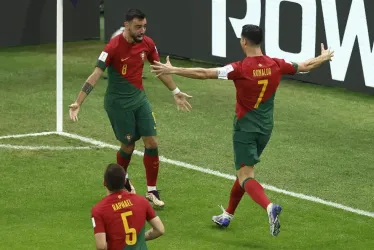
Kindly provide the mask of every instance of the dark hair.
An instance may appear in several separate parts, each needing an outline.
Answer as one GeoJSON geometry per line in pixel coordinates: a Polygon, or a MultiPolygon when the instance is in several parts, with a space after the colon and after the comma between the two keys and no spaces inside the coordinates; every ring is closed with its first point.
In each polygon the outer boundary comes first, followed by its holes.
{"type": "Polygon", "coordinates": [[[127,22],[131,21],[135,18],[141,19],[141,20],[145,18],[146,16],[143,12],[138,9],[129,9],[125,15],[125,21],[127,22]]]}
{"type": "Polygon", "coordinates": [[[262,43],[263,37],[263,32],[262,28],[256,25],[249,24],[242,26],[242,37],[246,38],[247,40],[251,42],[255,45],[259,45],[262,43]]]}
{"type": "Polygon", "coordinates": [[[109,191],[114,192],[119,191],[123,189],[125,184],[126,173],[123,167],[117,164],[112,163],[108,165],[105,171],[104,178],[104,182],[109,191]]]}

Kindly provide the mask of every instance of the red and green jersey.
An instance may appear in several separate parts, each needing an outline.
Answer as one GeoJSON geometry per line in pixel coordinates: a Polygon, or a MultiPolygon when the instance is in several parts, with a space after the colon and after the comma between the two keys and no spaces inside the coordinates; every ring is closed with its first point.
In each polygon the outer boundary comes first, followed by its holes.
{"type": "Polygon", "coordinates": [[[119,34],[110,40],[101,54],[98,59],[96,66],[103,70],[108,69],[108,85],[105,97],[105,108],[124,109],[132,110],[142,105],[146,101],[146,97],[142,81],[142,75],[145,59],[152,63],[155,61],[159,61],[159,56],[155,45],[152,39],[146,36],[143,37],[143,41],[139,43],[128,43],[123,34],[119,34]]]}
{"type": "Polygon", "coordinates": [[[145,238],[145,222],[151,220],[156,217],[155,212],[148,201],[144,197],[134,194],[129,193],[125,191],[121,191],[107,196],[94,206],[91,212],[92,214],[92,221],[94,229],[94,233],[105,233],[108,247],[108,250],[143,250],[147,249],[145,238]]]}
{"type": "Polygon", "coordinates": [[[235,128],[247,132],[255,132],[267,134],[273,129],[273,122],[274,98],[282,76],[288,74],[295,74],[297,71],[297,64],[287,62],[283,59],[271,58],[267,56],[257,56],[253,57],[246,57],[244,60],[232,63],[219,69],[218,78],[233,80],[236,88],[236,121],[235,128]]]}

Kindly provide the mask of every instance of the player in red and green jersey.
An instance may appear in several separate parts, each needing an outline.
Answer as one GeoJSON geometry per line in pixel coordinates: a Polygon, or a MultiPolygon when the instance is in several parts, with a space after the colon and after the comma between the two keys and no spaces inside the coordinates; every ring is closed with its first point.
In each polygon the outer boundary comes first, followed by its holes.
{"type": "Polygon", "coordinates": [[[124,189],[126,174],[122,166],[115,164],[109,164],[105,170],[104,179],[104,184],[107,190],[107,196],[100,201],[92,208],[91,213],[96,245],[96,249],[109,250],[147,250],[146,241],[155,239],[163,235],[165,230],[162,222],[155,212],[150,204],[144,197],[125,191],[124,189]],[[153,227],[145,233],[145,225],[147,221],[153,227]]]}
{"type": "MultiPolygon", "coordinates": [[[[94,71],[88,78],[74,103],[70,105],[70,118],[76,122],[80,106],[91,91],[104,71],[108,68],[108,84],[104,101],[104,105],[112,127],[116,137],[122,145],[117,153],[117,163],[122,166],[127,171],[135,146],[135,142],[142,138],[145,146],[143,162],[146,170],[147,188],[148,191],[146,195],[147,199],[156,207],[163,207],[164,203],[160,198],[156,185],[158,176],[159,162],[158,145],[156,137],[156,123],[152,109],[145,93],[142,81],[142,74],[144,63],[146,59],[152,63],[159,60],[159,56],[155,44],[152,39],[144,35],[145,33],[147,22],[145,14],[136,9],[131,9],[126,14],[123,33],[112,38],[99,57],[94,71]]],[[[173,93],[178,109],[190,111],[191,106],[187,100],[192,97],[178,90],[171,76],[164,75],[159,78],[169,90],[173,93]]],[[[126,187],[129,191],[136,192],[127,177],[126,187]]]]}
{"type": "Polygon", "coordinates": [[[295,63],[287,62],[283,59],[273,58],[263,55],[260,47],[263,37],[263,31],[258,25],[245,25],[242,29],[240,44],[246,56],[242,61],[235,62],[220,68],[205,69],[201,68],[178,68],[171,65],[168,58],[166,65],[156,61],[152,68],[157,75],[173,74],[196,79],[226,79],[233,80],[236,90],[236,109],[233,127],[233,142],[234,158],[237,178],[232,188],[229,203],[225,210],[222,206],[223,213],[217,216],[213,216],[212,220],[221,227],[227,227],[232,219],[236,209],[245,192],[257,203],[267,211],[270,225],[270,231],[273,236],[277,236],[280,231],[279,215],[282,209],[280,205],[271,203],[265,193],[263,188],[254,178],[254,166],[260,161],[260,157],[270,139],[273,127],[274,98],[282,76],[288,74],[295,74],[299,72],[307,72],[316,68],[333,57],[333,51],[325,50],[322,43],[321,48],[321,55],[301,63],[295,63]]]}

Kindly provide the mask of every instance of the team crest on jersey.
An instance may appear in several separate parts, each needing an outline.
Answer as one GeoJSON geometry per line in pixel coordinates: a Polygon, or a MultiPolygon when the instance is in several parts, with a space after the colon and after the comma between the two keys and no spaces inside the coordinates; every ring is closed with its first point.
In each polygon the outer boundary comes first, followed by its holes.
{"type": "Polygon", "coordinates": [[[145,56],[145,52],[144,51],[140,53],[141,58],[144,62],[145,56]]]}

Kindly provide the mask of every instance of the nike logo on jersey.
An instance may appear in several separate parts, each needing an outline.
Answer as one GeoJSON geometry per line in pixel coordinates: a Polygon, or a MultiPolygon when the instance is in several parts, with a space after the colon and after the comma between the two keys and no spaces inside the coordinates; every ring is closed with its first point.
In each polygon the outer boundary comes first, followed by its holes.
{"type": "Polygon", "coordinates": [[[121,59],[121,62],[123,62],[130,58],[131,57],[128,57],[124,59],[121,59]]]}

